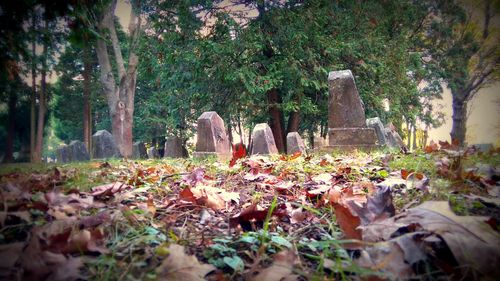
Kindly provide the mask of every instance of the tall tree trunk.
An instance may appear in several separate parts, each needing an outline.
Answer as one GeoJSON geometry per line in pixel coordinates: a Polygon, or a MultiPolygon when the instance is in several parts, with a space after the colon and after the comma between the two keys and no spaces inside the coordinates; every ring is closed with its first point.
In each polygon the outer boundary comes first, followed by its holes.
{"type": "Polygon", "coordinates": [[[275,141],[277,148],[280,153],[284,153],[286,150],[284,139],[284,130],[282,124],[282,113],[278,106],[279,102],[279,93],[276,89],[272,89],[267,93],[269,110],[270,120],[270,125],[275,141]]]}
{"type": "Polygon", "coordinates": [[[83,51],[84,52],[83,59],[84,64],[83,77],[83,97],[84,95],[83,104],[83,140],[86,147],[89,152],[91,149],[92,131],[91,103],[90,99],[91,93],[90,87],[91,81],[91,66],[90,47],[86,42],[83,51]]]}
{"type": "MultiPolygon", "coordinates": [[[[35,148],[35,159],[32,161],[36,163],[42,162],[41,161],[43,150],[43,143],[45,122],[46,106],[46,85],[47,63],[47,40],[44,40],[43,46],[42,57],[41,79],[39,101],[39,105],[37,125],[36,139],[35,148]]],[[[45,18],[45,29],[48,30],[48,22],[45,18]]]]}
{"type": "Polygon", "coordinates": [[[292,111],[289,116],[287,128],[287,133],[292,132],[298,132],[300,121],[300,115],[298,111],[292,111]]]}
{"type": "MultiPolygon", "coordinates": [[[[33,163],[35,159],[36,127],[36,34],[34,36],[32,43],[32,63],[31,67],[32,83],[32,88],[30,100],[30,159],[33,163]]],[[[36,16],[33,10],[32,23],[33,33],[35,34],[36,27],[36,16]]]]}
{"type": "Polygon", "coordinates": [[[452,107],[453,111],[452,116],[452,129],[450,134],[452,141],[456,141],[462,147],[465,143],[466,130],[467,112],[467,104],[465,100],[461,96],[463,95],[452,93],[452,107]]]}
{"type": "Polygon", "coordinates": [[[16,123],[15,124],[16,118],[15,116],[16,112],[17,95],[13,89],[12,89],[8,99],[8,128],[7,133],[6,146],[4,162],[7,163],[13,162],[14,143],[16,123]]]}
{"type": "Polygon", "coordinates": [[[127,70],[124,67],[124,63],[114,24],[114,12],[116,5],[116,0],[114,0],[106,10],[99,23],[99,31],[103,34],[109,34],[111,42],[113,46],[115,61],[117,65],[119,82],[117,86],[114,76],[105,40],[101,38],[97,39],[96,51],[101,71],[101,75],[100,79],[107,98],[109,111],[112,123],[112,133],[122,156],[127,157],[132,157],[132,146],[133,138],[132,134],[135,92],[137,73],[137,69],[139,62],[138,56],[135,52],[138,42],[140,31],[141,19],[137,13],[140,9],[140,5],[139,1],[132,1],[132,5],[129,28],[129,32],[131,39],[127,70]]]}

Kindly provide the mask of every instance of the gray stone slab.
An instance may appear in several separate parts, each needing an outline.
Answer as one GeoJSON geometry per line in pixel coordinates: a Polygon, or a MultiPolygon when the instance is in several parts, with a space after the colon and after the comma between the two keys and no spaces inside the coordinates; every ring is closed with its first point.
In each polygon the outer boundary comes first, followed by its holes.
{"type": "Polygon", "coordinates": [[[223,158],[231,157],[231,147],[222,118],[214,111],[205,112],[197,119],[197,140],[195,153],[193,153],[193,156],[198,157],[205,157],[208,155],[212,155],[223,158]]]}
{"type": "Polygon", "coordinates": [[[160,156],[158,151],[155,147],[151,147],[147,149],[147,153],[148,159],[156,159],[160,158],[160,156]]]}
{"type": "Polygon", "coordinates": [[[187,155],[187,151],[184,146],[183,144],[183,140],[181,138],[177,137],[167,137],[165,142],[164,151],[164,158],[185,158],[189,155],[187,155]]]}
{"type": "Polygon", "coordinates": [[[106,130],[100,130],[95,133],[92,137],[92,158],[97,159],[116,158],[120,158],[121,155],[113,137],[111,133],[106,130]]]}
{"type": "Polygon", "coordinates": [[[291,155],[297,152],[301,152],[304,156],[306,153],[306,147],[303,140],[298,132],[289,132],[286,139],[287,141],[287,154],[291,155]]]}
{"type": "Polygon", "coordinates": [[[135,142],[133,145],[133,159],[146,159],[148,158],[147,154],[147,150],[145,144],[142,142],[135,142]]]}
{"type": "Polygon", "coordinates": [[[90,156],[83,142],[76,140],[72,140],[69,145],[64,145],[58,148],[56,153],[57,155],[57,161],[60,163],[77,162],[82,161],[86,161],[90,160],[90,156]]]}
{"type": "Polygon", "coordinates": [[[255,126],[252,132],[252,138],[250,150],[250,155],[259,154],[263,155],[272,154],[278,154],[278,150],[276,146],[273,134],[271,129],[267,123],[260,123],[255,126]]]}
{"type": "Polygon", "coordinates": [[[329,89],[328,110],[329,114],[328,123],[328,128],[338,128],[345,127],[349,128],[358,127],[365,127],[365,116],[364,107],[360,97],[351,70],[342,70],[340,71],[334,71],[330,72],[328,77],[329,89]]]}
{"type": "Polygon", "coordinates": [[[378,144],[381,145],[386,145],[386,139],[385,134],[384,127],[379,117],[373,117],[375,118],[370,118],[366,119],[366,123],[367,127],[372,128],[374,129],[378,139],[378,144]]]}

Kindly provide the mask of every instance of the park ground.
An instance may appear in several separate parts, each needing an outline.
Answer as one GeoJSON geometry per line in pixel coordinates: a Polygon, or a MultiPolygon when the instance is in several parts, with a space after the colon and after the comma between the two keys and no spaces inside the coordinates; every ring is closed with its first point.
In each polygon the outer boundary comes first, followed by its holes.
{"type": "Polygon", "coordinates": [[[307,155],[250,156],[239,159],[230,165],[228,161],[184,159],[138,160],[115,159],[65,164],[16,164],[0,166],[0,187],[3,206],[0,215],[0,279],[22,280],[352,280],[414,279],[418,280],[465,279],[498,280],[499,269],[494,267],[500,256],[499,151],[479,152],[472,149],[463,150],[446,143],[428,145],[425,150],[406,154],[396,151],[314,153],[307,155]]]}

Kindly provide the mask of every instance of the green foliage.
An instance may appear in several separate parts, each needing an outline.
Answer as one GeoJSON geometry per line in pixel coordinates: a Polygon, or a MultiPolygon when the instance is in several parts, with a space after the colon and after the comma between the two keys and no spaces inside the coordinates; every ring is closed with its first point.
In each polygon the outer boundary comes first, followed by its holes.
{"type": "Polygon", "coordinates": [[[421,32],[418,25],[425,16],[429,4],[406,1],[365,1],[361,2],[313,0],[302,4],[292,1],[283,3],[243,1],[250,9],[262,8],[258,17],[241,15],[232,10],[210,9],[214,5],[225,5],[216,1],[188,1],[156,3],[150,15],[151,25],[141,43],[141,63],[138,81],[136,119],[136,132],[153,137],[164,132],[169,135],[191,136],[196,118],[205,110],[216,110],[233,129],[240,122],[250,129],[256,122],[266,122],[268,117],[267,91],[276,88],[280,96],[277,106],[285,116],[298,110],[301,116],[300,132],[314,132],[320,127],[326,128],[328,90],[326,78],[330,70],[351,69],[355,75],[359,90],[365,105],[367,116],[378,116],[385,122],[391,121],[397,125],[404,119],[413,122],[418,118],[426,123],[437,125],[431,114],[430,100],[438,96],[441,90],[431,69],[426,69],[421,59],[422,55],[414,46],[421,32]],[[382,104],[383,99],[390,99],[391,110],[385,113],[382,104]],[[423,78],[428,81],[428,87],[421,89],[416,88],[423,78]]]}

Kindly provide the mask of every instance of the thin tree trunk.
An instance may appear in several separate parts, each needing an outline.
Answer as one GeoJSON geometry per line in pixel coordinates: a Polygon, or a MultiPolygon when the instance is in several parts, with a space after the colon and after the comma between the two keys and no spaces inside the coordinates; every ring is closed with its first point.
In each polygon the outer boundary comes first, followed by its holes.
{"type": "Polygon", "coordinates": [[[287,133],[292,132],[298,132],[300,121],[300,115],[298,111],[292,111],[289,116],[287,129],[287,133]]]}
{"type": "Polygon", "coordinates": [[[88,151],[92,150],[91,149],[91,137],[92,133],[91,124],[91,105],[90,96],[91,96],[90,83],[91,75],[90,46],[85,42],[83,60],[84,64],[83,77],[83,93],[84,97],[83,104],[83,137],[84,143],[88,151]]]}
{"type": "Polygon", "coordinates": [[[464,99],[461,99],[459,94],[452,94],[452,107],[453,111],[452,116],[452,129],[450,134],[452,141],[458,142],[459,145],[462,146],[465,144],[466,129],[467,111],[467,104],[464,99]]]}
{"type": "Polygon", "coordinates": [[[278,108],[279,100],[279,94],[277,89],[271,89],[268,93],[268,101],[270,120],[270,125],[275,141],[277,148],[280,153],[284,153],[286,150],[284,139],[284,130],[282,126],[282,111],[278,108]]]}
{"type": "Polygon", "coordinates": [[[232,127],[231,122],[231,118],[229,115],[227,125],[227,132],[229,141],[231,145],[235,142],[233,142],[232,127]]]}
{"type": "MultiPolygon", "coordinates": [[[[30,162],[34,162],[35,158],[36,128],[36,39],[35,34],[32,43],[32,63],[31,67],[32,81],[32,88],[30,100],[30,162]]],[[[36,27],[36,16],[33,11],[32,21],[33,31],[35,31],[36,27]]]]}
{"type": "Polygon", "coordinates": [[[7,133],[6,146],[4,162],[7,163],[13,162],[14,158],[13,159],[14,146],[15,130],[16,126],[15,122],[16,120],[15,116],[16,112],[17,94],[12,89],[8,100],[8,128],[7,133]]]}
{"type": "MultiPolygon", "coordinates": [[[[41,76],[41,83],[39,99],[39,104],[38,117],[36,137],[35,152],[35,157],[34,162],[37,163],[41,162],[42,155],[43,151],[43,142],[45,121],[46,105],[46,82],[47,60],[46,62],[47,54],[47,42],[44,42],[43,45],[42,63],[41,76]]],[[[45,18],[45,29],[48,30],[48,22],[45,18]]]]}
{"type": "Polygon", "coordinates": [[[417,133],[417,129],[415,123],[413,126],[413,141],[412,150],[415,151],[417,147],[417,136],[416,138],[417,133]]]}

